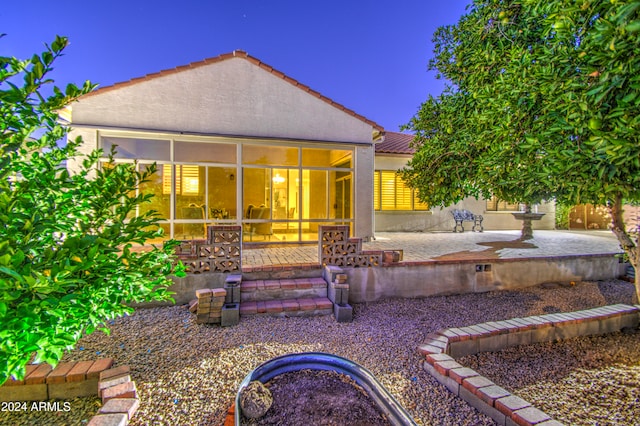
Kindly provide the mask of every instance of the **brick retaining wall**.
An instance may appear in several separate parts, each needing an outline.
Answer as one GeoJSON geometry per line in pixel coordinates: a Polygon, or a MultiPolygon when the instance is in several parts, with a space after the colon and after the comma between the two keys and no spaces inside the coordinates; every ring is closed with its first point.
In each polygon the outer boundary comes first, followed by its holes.
{"type": "Polygon", "coordinates": [[[105,358],[94,361],[62,362],[53,369],[49,364],[31,364],[26,367],[26,374],[23,380],[10,379],[0,387],[0,401],[41,401],[53,399],[67,399],[79,397],[99,396],[102,400],[103,405],[95,416],[90,419],[86,426],[127,425],[140,405],[135,382],[131,380],[129,366],[123,365],[112,369],[113,359],[105,358]]]}
{"type": "Polygon", "coordinates": [[[454,394],[463,399],[472,406],[490,417],[500,425],[512,426],[521,425],[556,426],[561,424],[523,399],[512,394],[478,373],[456,362],[455,358],[487,351],[497,351],[511,346],[560,340],[575,337],[616,332],[624,328],[635,328],[640,324],[640,305],[634,306],[619,304],[573,312],[516,318],[508,320],[482,323],[466,327],[444,329],[428,335],[426,340],[418,349],[426,358],[424,369],[454,394]]]}

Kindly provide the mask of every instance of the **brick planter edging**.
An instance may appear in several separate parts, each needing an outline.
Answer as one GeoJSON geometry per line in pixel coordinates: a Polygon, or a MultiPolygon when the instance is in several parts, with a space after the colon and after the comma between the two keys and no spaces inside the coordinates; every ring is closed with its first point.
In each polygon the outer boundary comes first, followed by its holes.
{"type": "Polygon", "coordinates": [[[567,313],[553,314],[510,319],[505,321],[487,322],[466,327],[444,329],[428,335],[426,340],[418,349],[426,358],[424,369],[454,394],[463,399],[472,406],[490,417],[500,425],[529,425],[552,426],[561,424],[542,411],[534,407],[528,402],[512,394],[478,373],[456,362],[455,358],[487,351],[496,351],[517,345],[560,340],[574,337],[615,332],[628,327],[637,327],[640,323],[640,305],[633,306],[620,304],[567,313]]]}
{"type": "Polygon", "coordinates": [[[97,392],[98,396],[102,399],[103,406],[99,409],[97,414],[90,419],[86,426],[126,426],[131,420],[133,416],[139,407],[140,403],[135,382],[131,380],[129,367],[125,365],[118,367],[103,371],[100,375],[100,379],[98,383],[97,392]]]}
{"type": "Polygon", "coordinates": [[[130,377],[130,368],[125,365],[113,368],[113,358],[105,358],[94,361],[62,362],[53,369],[49,364],[31,364],[26,367],[26,374],[23,380],[10,379],[0,387],[0,401],[39,401],[51,399],[65,399],[79,397],[99,396],[102,400],[103,405],[95,416],[90,419],[86,426],[126,426],[129,422],[139,407],[139,401],[135,384],[130,377]]]}

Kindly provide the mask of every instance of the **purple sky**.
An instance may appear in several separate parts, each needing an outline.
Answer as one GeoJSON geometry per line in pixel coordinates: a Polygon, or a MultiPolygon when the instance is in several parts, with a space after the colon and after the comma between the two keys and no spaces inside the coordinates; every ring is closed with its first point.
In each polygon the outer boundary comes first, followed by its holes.
{"type": "Polygon", "coordinates": [[[396,131],[414,115],[428,94],[439,95],[444,84],[426,69],[432,53],[431,37],[438,26],[456,23],[471,0],[369,0],[296,0],[127,0],[31,0],[5,0],[0,8],[0,33],[8,34],[0,40],[0,55],[26,59],[52,41],[56,34],[68,36],[71,43],[64,57],[57,63],[54,78],[59,86],[72,82],[79,84],[88,79],[103,86],[240,49],[339,103],[378,123],[390,131],[396,131]]]}

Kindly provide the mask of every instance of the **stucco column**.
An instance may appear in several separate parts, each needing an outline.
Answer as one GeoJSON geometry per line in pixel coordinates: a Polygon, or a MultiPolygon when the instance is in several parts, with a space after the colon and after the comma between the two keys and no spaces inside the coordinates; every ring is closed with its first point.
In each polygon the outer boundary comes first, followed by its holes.
{"type": "Polygon", "coordinates": [[[354,173],[354,189],[355,195],[353,200],[354,204],[354,217],[355,221],[354,232],[354,236],[361,238],[365,241],[369,241],[373,235],[373,182],[374,160],[374,148],[372,144],[367,146],[358,146],[355,150],[354,173]]]}

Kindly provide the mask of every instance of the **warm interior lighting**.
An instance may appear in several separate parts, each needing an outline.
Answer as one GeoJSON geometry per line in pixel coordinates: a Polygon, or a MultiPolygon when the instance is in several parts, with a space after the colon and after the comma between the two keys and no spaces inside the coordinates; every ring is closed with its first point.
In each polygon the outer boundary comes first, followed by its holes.
{"type": "MultiPolygon", "coordinates": [[[[176,183],[175,185],[177,194],[188,195],[195,195],[199,194],[199,170],[197,166],[182,165],[184,166],[176,166],[176,183]]],[[[171,165],[165,164],[163,167],[163,194],[171,194],[171,165]]]]}
{"type": "Polygon", "coordinates": [[[273,182],[276,184],[280,184],[285,182],[285,178],[279,175],[281,174],[277,173],[276,174],[273,178],[273,182]]]}

